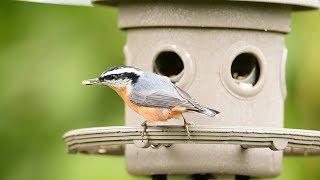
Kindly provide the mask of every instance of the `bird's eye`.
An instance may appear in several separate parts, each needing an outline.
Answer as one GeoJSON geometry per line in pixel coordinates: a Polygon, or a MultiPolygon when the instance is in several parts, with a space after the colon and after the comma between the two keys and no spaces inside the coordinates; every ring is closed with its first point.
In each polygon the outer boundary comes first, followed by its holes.
{"type": "Polygon", "coordinates": [[[108,77],[110,77],[110,79],[117,79],[118,76],[114,74],[112,74],[108,77]]]}

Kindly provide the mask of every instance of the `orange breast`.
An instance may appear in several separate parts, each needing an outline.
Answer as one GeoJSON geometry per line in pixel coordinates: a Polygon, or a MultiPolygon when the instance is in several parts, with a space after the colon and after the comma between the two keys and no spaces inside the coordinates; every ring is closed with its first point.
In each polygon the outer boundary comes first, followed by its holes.
{"type": "Polygon", "coordinates": [[[146,107],[137,105],[132,103],[129,98],[128,92],[126,88],[123,88],[119,89],[114,89],[129,107],[149,121],[165,121],[172,118],[178,118],[181,114],[181,113],[185,111],[185,108],[176,107],[171,109],[160,108],[146,107]]]}

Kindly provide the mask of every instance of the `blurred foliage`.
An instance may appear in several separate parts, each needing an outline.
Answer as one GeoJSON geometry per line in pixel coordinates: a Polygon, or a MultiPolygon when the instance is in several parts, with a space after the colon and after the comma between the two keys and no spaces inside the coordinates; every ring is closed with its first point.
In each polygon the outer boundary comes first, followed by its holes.
{"type": "MultiPolygon", "coordinates": [[[[81,84],[82,80],[96,75],[107,67],[125,63],[122,48],[125,42],[125,33],[118,30],[117,26],[116,9],[99,7],[93,8],[1,1],[0,6],[0,79],[1,83],[0,94],[0,179],[6,180],[65,179],[142,179],[138,177],[131,176],[126,172],[124,157],[105,157],[81,155],[68,155],[64,144],[61,138],[62,134],[68,130],[76,128],[123,124],[123,103],[112,90],[104,88],[84,88],[81,84]]],[[[320,17],[319,12],[300,12],[293,15],[292,33],[287,36],[287,45],[289,52],[287,67],[287,80],[288,96],[286,104],[286,127],[320,130],[320,123],[318,119],[320,107],[320,59],[320,17]]],[[[320,157],[287,157],[284,159],[283,172],[279,179],[320,179],[320,157]]]]}

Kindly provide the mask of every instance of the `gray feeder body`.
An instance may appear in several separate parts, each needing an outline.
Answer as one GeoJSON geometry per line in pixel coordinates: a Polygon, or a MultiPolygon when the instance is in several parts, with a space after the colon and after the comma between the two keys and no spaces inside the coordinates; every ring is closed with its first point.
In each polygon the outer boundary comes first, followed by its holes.
{"type": "MultiPolygon", "coordinates": [[[[285,77],[285,64],[287,52],[285,45],[285,36],[290,30],[290,14],[294,10],[318,8],[318,0],[272,0],[267,3],[263,0],[231,1],[140,1],[95,1],[100,4],[117,5],[119,9],[119,26],[127,32],[127,40],[124,50],[126,58],[126,63],[150,71],[157,69],[155,62],[162,52],[174,52],[183,60],[184,67],[177,84],[202,104],[222,112],[214,118],[205,117],[198,114],[188,113],[184,114],[187,120],[197,125],[208,125],[220,127],[232,126],[263,127],[282,128],[284,123],[284,101],[286,96],[285,77]],[[237,58],[239,62],[234,62],[237,58]]],[[[244,149],[237,145],[175,144],[168,148],[162,147],[157,149],[147,148],[139,148],[134,145],[127,145],[125,149],[125,155],[128,172],[137,175],[166,174],[189,174],[202,173],[244,175],[259,177],[271,177],[279,175],[281,171],[282,151],[273,151],[267,148],[258,148],[244,149]]],[[[126,125],[139,125],[145,120],[126,106],[126,125]]],[[[178,120],[172,120],[165,123],[171,125],[183,125],[182,119],[178,120]]],[[[164,58],[163,63],[167,63],[164,58]]]]}

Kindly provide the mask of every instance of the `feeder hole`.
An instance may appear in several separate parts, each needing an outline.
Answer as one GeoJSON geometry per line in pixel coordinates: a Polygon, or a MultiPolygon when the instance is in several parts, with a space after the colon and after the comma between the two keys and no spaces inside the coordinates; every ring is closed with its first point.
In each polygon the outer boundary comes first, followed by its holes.
{"type": "Polygon", "coordinates": [[[239,86],[243,87],[248,88],[252,87],[258,82],[260,74],[260,66],[257,58],[254,54],[250,53],[242,53],[236,57],[232,63],[231,68],[231,75],[232,77],[239,86]]]}
{"type": "Polygon", "coordinates": [[[175,83],[179,81],[182,77],[184,72],[184,64],[182,60],[178,54],[174,52],[170,51],[165,51],[160,53],[159,53],[154,62],[153,66],[153,70],[155,73],[169,77],[172,82],[175,83]]]}

